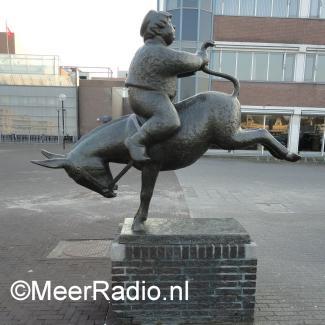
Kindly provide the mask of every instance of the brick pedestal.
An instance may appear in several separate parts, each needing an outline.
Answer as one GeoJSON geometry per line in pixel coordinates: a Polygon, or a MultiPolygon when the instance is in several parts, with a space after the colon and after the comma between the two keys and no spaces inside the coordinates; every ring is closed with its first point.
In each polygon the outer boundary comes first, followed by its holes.
{"type": "MultiPolygon", "coordinates": [[[[132,219],[126,219],[119,237],[112,245],[112,286],[124,286],[125,293],[130,286],[138,285],[140,294],[137,301],[132,301],[135,297],[136,289],[129,290],[132,295],[131,300],[113,301],[113,310],[122,318],[132,318],[135,323],[146,324],[207,324],[211,322],[223,321],[235,322],[252,320],[254,312],[257,262],[255,251],[256,245],[250,239],[249,235],[241,225],[233,219],[203,219],[179,219],[175,220],[157,219],[148,219],[146,233],[142,234],[134,234],[131,229],[132,219]],[[152,284],[160,289],[160,296],[159,300],[151,301],[148,297],[148,289],[152,284]],[[180,286],[172,290],[170,286],[180,286]]],[[[150,292],[151,297],[157,298],[158,292],[156,288],[152,288],[150,292]]]]}

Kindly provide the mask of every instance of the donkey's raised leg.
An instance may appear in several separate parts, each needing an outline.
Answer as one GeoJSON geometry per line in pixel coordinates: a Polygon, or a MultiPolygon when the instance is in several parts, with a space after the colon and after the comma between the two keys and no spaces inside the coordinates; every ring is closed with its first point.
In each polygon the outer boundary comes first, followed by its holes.
{"type": "MultiPolygon", "coordinates": [[[[108,180],[108,184],[111,184],[113,181],[113,176],[110,169],[109,163],[108,163],[104,164],[104,166],[107,174],[108,180]]],[[[116,190],[118,189],[118,185],[116,184],[114,184],[112,188],[110,186],[111,191],[116,190]]]]}
{"type": "Polygon", "coordinates": [[[267,130],[263,129],[247,130],[239,129],[237,133],[232,137],[232,141],[229,149],[239,149],[254,144],[261,144],[265,146],[270,152],[273,156],[279,159],[283,159],[289,161],[294,162],[300,159],[301,157],[294,153],[290,153],[285,146],[284,146],[271,135],[267,130]]]}
{"type": "Polygon", "coordinates": [[[140,232],[145,230],[144,223],[147,219],[150,202],[152,197],[155,185],[160,169],[160,165],[152,163],[146,163],[142,170],[142,180],[140,200],[140,205],[138,210],[134,218],[134,221],[132,226],[132,230],[136,232],[140,232]]]}

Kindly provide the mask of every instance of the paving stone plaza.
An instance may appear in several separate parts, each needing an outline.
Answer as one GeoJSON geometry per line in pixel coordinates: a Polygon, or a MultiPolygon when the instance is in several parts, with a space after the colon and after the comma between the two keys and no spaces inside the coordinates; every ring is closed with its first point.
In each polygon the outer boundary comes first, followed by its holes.
{"type": "MultiPolygon", "coordinates": [[[[325,164],[320,162],[301,162],[293,164],[276,161],[258,161],[254,159],[232,159],[210,156],[201,159],[191,167],[174,172],[166,172],[160,175],[151,205],[150,218],[234,218],[242,224],[256,243],[258,256],[256,304],[254,325],[281,324],[325,324],[325,226],[323,202],[325,195],[325,164]]],[[[140,172],[133,169],[121,179],[117,198],[106,199],[77,185],[61,170],[49,170],[33,165],[28,161],[41,158],[41,148],[60,153],[61,149],[55,145],[0,145],[0,325],[24,324],[33,325],[103,324],[107,313],[108,304],[105,299],[78,301],[67,300],[63,301],[17,301],[10,297],[10,286],[17,280],[45,282],[50,279],[54,285],[70,286],[75,285],[88,285],[97,280],[107,281],[110,277],[111,264],[108,252],[109,244],[117,235],[124,218],[133,216],[138,206],[140,172]]],[[[113,165],[114,175],[120,170],[121,166],[113,165]]],[[[115,324],[112,319],[106,324],[115,324]]]]}

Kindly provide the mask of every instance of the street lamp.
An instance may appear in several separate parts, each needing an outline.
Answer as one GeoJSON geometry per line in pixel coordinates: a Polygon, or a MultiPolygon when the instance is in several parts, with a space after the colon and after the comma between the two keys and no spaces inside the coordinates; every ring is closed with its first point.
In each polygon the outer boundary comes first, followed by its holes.
{"type": "Polygon", "coordinates": [[[59,145],[60,140],[59,142],[60,132],[60,130],[59,132],[60,128],[60,115],[59,117],[60,113],[60,109],[58,108],[56,109],[57,113],[57,134],[58,138],[57,142],[59,145]]]}
{"type": "Polygon", "coordinates": [[[62,140],[63,150],[65,150],[65,115],[64,102],[66,98],[66,95],[62,93],[62,94],[59,95],[59,98],[61,102],[62,118],[62,134],[63,138],[62,140]]]}

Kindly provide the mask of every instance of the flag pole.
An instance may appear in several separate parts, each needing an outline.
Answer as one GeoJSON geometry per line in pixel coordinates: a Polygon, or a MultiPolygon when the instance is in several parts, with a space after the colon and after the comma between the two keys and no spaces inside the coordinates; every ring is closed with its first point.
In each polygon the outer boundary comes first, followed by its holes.
{"type": "Polygon", "coordinates": [[[9,44],[9,33],[11,32],[8,26],[7,21],[6,19],[6,34],[7,48],[7,52],[9,60],[10,68],[10,72],[12,75],[12,61],[10,53],[9,44]]]}
{"type": "Polygon", "coordinates": [[[9,41],[8,30],[7,19],[6,21],[6,36],[7,48],[7,52],[8,56],[10,54],[9,45],[9,41]]]}

